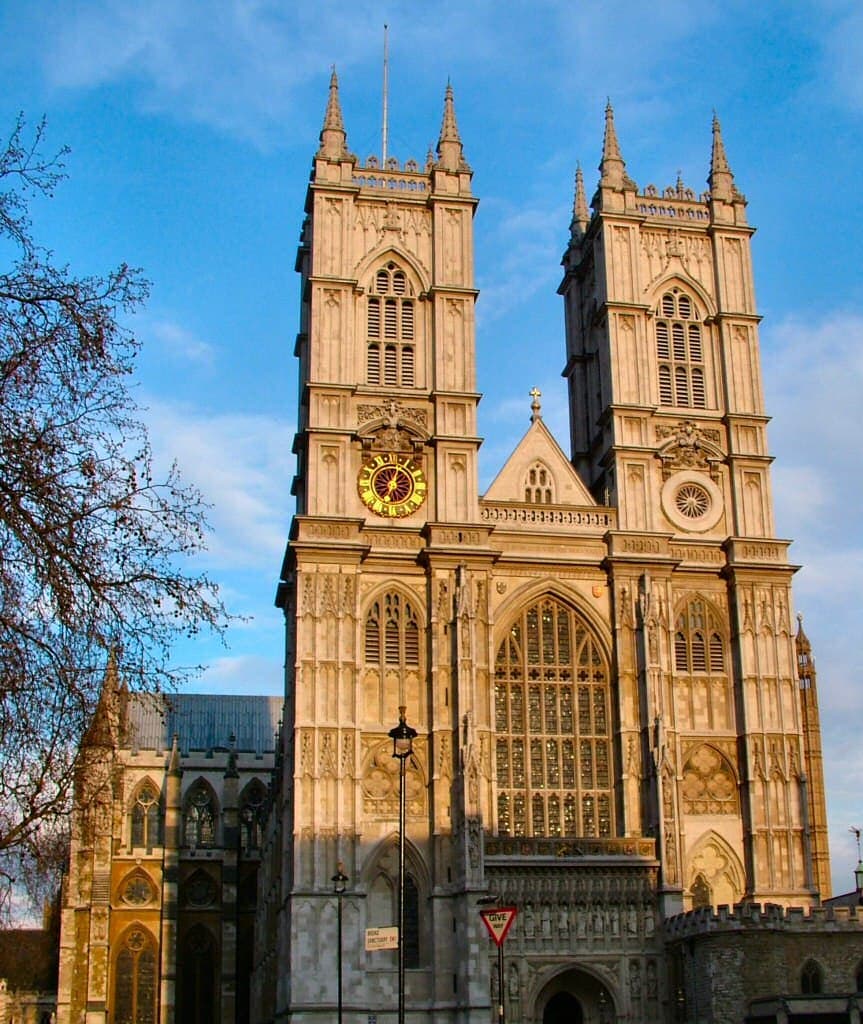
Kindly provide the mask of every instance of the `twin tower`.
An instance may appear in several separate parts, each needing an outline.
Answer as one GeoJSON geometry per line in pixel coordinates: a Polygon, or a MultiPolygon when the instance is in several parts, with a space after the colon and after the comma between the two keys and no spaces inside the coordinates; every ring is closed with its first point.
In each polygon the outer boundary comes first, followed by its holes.
{"type": "Polygon", "coordinates": [[[536,394],[529,428],[485,494],[479,494],[473,218],[477,204],[448,86],[439,143],[424,163],[360,162],[349,152],[335,73],[315,158],[297,261],[301,279],[296,507],[276,601],[286,617],[286,707],[271,842],[262,864],[254,1019],[333,1020],[336,911],[331,878],[343,864],[344,1007],[348,1022],[383,1021],[396,1002],[395,954],[364,949],[364,930],[396,923],[399,769],[388,734],[403,709],[418,734],[406,776],[405,960],[410,1021],[486,1021],[498,989],[476,901],[489,893],[518,909],[502,981],[508,1021],[670,1020],[684,998],[663,922],[689,909],[747,901],[811,907],[830,890],[816,690],[807,641],[794,631],[788,542],[775,537],[746,200],[736,186],[715,118],[707,189],[640,187],[629,177],[608,105],[598,185],[589,206],[580,170],[563,262],[564,354],[571,416],[567,454],[544,425],[536,394]]]}

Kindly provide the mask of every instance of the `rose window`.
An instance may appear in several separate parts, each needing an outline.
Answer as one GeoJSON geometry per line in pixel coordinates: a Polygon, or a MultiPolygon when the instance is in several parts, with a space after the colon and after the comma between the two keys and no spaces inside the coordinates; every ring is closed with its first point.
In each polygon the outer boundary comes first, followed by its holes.
{"type": "Polygon", "coordinates": [[[709,493],[702,487],[697,484],[689,482],[684,484],[677,490],[674,501],[677,511],[686,518],[694,520],[702,517],[710,510],[711,502],[709,493]]]}

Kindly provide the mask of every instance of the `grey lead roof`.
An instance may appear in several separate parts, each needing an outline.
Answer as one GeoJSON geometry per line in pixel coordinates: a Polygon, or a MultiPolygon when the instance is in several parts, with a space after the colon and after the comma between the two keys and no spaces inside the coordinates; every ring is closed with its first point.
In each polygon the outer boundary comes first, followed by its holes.
{"type": "Polygon", "coordinates": [[[231,735],[236,737],[235,745],[238,752],[253,752],[258,755],[274,752],[274,737],[282,716],[283,701],[280,697],[191,694],[150,695],[136,694],[131,696],[128,707],[129,744],[134,750],[170,750],[173,734],[178,734],[181,755],[193,751],[227,750],[232,746],[231,735]]]}

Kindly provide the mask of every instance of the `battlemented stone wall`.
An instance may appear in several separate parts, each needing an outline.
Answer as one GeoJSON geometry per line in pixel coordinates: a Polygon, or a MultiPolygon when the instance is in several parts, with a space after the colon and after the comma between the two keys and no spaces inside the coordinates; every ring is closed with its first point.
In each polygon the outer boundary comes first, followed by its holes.
{"type": "Polygon", "coordinates": [[[678,1021],[705,1024],[747,1020],[754,1002],[782,996],[809,995],[817,997],[853,996],[857,989],[859,972],[863,961],[863,912],[854,907],[814,908],[809,911],[769,904],[763,906],[740,904],[731,909],[723,906],[714,914],[708,907],[671,918],[662,927],[668,950],[678,1021]],[[804,992],[803,971],[806,964],[814,963],[820,976],[820,992],[804,992]]]}

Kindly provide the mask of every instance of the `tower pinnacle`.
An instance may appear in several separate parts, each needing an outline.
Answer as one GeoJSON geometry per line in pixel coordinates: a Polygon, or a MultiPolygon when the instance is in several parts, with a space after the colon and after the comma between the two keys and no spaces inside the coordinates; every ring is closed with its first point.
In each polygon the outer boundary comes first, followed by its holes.
{"type": "Polygon", "coordinates": [[[570,227],[572,236],[583,235],[587,228],[589,221],[589,213],[584,185],[583,173],[579,162],[576,167],[573,211],[573,215],[570,227]]]}
{"type": "Polygon", "coordinates": [[[320,147],[317,155],[324,158],[335,160],[341,160],[348,156],[346,141],[346,136],[339,97],[339,88],[337,74],[333,65],[330,82],[328,101],[322,129],[320,135],[320,147]]]}
{"type": "Polygon", "coordinates": [[[444,110],[441,131],[437,147],[438,165],[443,169],[452,171],[467,170],[468,166],[464,160],[463,148],[458,129],[455,112],[453,90],[448,80],[445,95],[444,110]]]}
{"type": "Polygon", "coordinates": [[[625,187],[632,187],[633,183],[626,174],[626,166],[622,157],[616,133],[613,108],[609,98],[605,111],[605,127],[602,159],[599,166],[601,176],[600,185],[617,189],[625,187]]]}
{"type": "Polygon", "coordinates": [[[734,185],[734,178],[727,160],[718,117],[714,111],[712,126],[712,148],[710,173],[707,179],[712,198],[716,200],[732,201],[735,197],[737,191],[734,185]]]}

